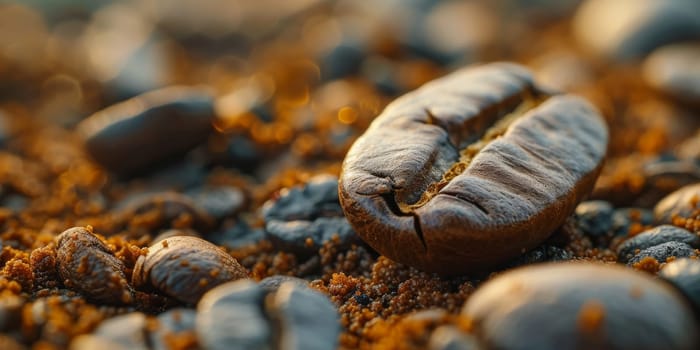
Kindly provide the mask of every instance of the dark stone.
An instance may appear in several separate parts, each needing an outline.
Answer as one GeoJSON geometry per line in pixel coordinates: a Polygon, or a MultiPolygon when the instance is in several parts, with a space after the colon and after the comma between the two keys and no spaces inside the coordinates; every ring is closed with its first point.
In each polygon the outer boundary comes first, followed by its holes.
{"type": "MultiPolygon", "coordinates": [[[[684,243],[696,248],[700,246],[700,237],[684,229],[668,225],[663,225],[643,232],[625,241],[617,248],[618,258],[619,261],[625,263],[635,256],[637,250],[642,251],[657,245],[670,242],[675,242],[684,243]]],[[[664,263],[665,259],[659,261],[664,263]]]]}
{"type": "Polygon", "coordinates": [[[98,162],[110,171],[127,176],[146,172],[163,163],[175,159],[181,158],[183,154],[206,140],[213,130],[212,123],[214,119],[214,97],[209,89],[190,87],[170,87],[149,92],[116,104],[96,113],[84,120],[77,126],[77,130],[83,139],[88,153],[98,162]]]}
{"type": "Polygon", "coordinates": [[[632,266],[638,263],[643,259],[649,257],[653,258],[660,263],[665,263],[670,258],[678,258],[693,257],[697,256],[694,248],[685,243],[672,241],[670,242],[662,243],[642,250],[627,262],[627,266],[632,266]]]}
{"type": "Polygon", "coordinates": [[[603,201],[587,201],[578,205],[575,212],[578,219],[577,222],[580,229],[586,234],[593,237],[601,236],[609,232],[613,225],[613,207],[609,202],[603,201]]]}
{"type": "Polygon", "coordinates": [[[673,285],[692,303],[697,315],[700,315],[700,261],[693,259],[677,259],[668,263],[667,263],[659,273],[659,277],[669,282],[673,285]]]}
{"type": "Polygon", "coordinates": [[[359,240],[343,215],[338,199],[337,186],[337,178],[330,176],[319,176],[310,180],[306,185],[283,190],[278,198],[268,201],[263,208],[263,215],[266,223],[265,228],[268,237],[279,249],[294,252],[301,255],[314,253],[334,236],[338,236],[341,246],[346,247],[359,240]]]}
{"type": "Polygon", "coordinates": [[[557,263],[530,266],[503,273],[479,287],[466,303],[461,313],[472,321],[473,331],[479,342],[495,349],[527,349],[550,350],[601,349],[635,350],[640,349],[695,349],[700,339],[699,326],[686,299],[672,287],[647,274],[614,264],[572,263],[557,263]]]}

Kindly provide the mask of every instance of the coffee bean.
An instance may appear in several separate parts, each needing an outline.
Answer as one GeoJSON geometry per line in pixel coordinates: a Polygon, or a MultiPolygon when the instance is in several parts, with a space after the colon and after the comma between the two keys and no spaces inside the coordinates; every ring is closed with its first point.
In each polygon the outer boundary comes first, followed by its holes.
{"type": "Polygon", "coordinates": [[[213,104],[214,99],[210,91],[202,88],[182,87],[171,87],[149,92],[109,107],[90,116],[77,126],[78,133],[83,137],[87,151],[93,158],[106,168],[121,175],[131,175],[144,172],[158,164],[180,156],[205,140],[213,129],[211,125],[214,117],[213,104]]]}
{"type": "Polygon", "coordinates": [[[659,277],[673,284],[693,305],[698,315],[700,315],[700,261],[693,259],[677,259],[665,265],[663,269],[659,273],[659,277]]]}
{"type": "Polygon", "coordinates": [[[584,263],[562,263],[526,267],[505,273],[479,287],[464,306],[462,314],[473,321],[473,333],[490,348],[507,349],[660,349],[695,349],[700,341],[697,322],[686,299],[671,287],[646,274],[615,265],[608,265],[584,263]]]}
{"type": "Polygon", "coordinates": [[[196,189],[188,192],[188,194],[196,204],[206,212],[210,216],[218,220],[223,219],[232,215],[242,207],[245,201],[245,197],[241,190],[231,187],[225,187],[205,187],[196,189]]]}
{"type": "MultiPolygon", "coordinates": [[[[617,252],[619,261],[625,263],[630,260],[633,256],[637,255],[637,250],[641,251],[664,243],[675,242],[684,243],[696,248],[700,247],[700,237],[684,229],[668,225],[662,225],[643,232],[625,241],[618,247],[617,252]]],[[[666,262],[663,258],[660,262],[666,262]]]]}
{"type": "Polygon", "coordinates": [[[603,201],[588,201],[582,203],[577,206],[575,212],[578,219],[577,222],[578,226],[587,234],[594,237],[603,235],[607,233],[611,230],[613,222],[613,207],[609,202],[603,201]]]}
{"type": "Polygon", "coordinates": [[[642,250],[627,261],[627,265],[632,266],[639,263],[644,259],[649,257],[653,258],[660,263],[665,263],[671,258],[678,258],[693,257],[697,256],[696,250],[686,243],[671,241],[652,246],[642,250]]]}
{"type": "Polygon", "coordinates": [[[700,100],[700,44],[695,43],[693,44],[677,44],[665,46],[654,51],[646,60],[644,64],[644,77],[649,84],[662,91],[681,100],[687,101],[691,103],[698,104],[700,100]]]}
{"type": "Polygon", "coordinates": [[[98,302],[109,304],[130,304],[133,300],[133,291],[124,274],[125,267],[123,262],[113,255],[109,248],[102,241],[86,228],[82,227],[74,227],[63,232],[56,239],[56,262],[58,273],[66,287],[76,290],[89,299],[98,302]]]}
{"type": "Polygon", "coordinates": [[[657,47],[669,43],[695,39],[700,36],[700,14],[697,10],[697,3],[692,0],[662,1],[652,0],[620,0],[612,2],[604,0],[587,0],[580,7],[573,20],[573,30],[577,39],[594,52],[605,57],[617,60],[632,60],[642,57],[657,47]],[[613,14],[615,19],[609,20],[613,14]]]}
{"type": "Polygon", "coordinates": [[[300,254],[308,254],[317,252],[320,247],[335,235],[339,237],[341,246],[348,246],[358,240],[357,236],[343,215],[342,209],[338,200],[338,183],[335,177],[322,175],[311,179],[305,186],[286,189],[281,192],[278,198],[268,201],[263,208],[263,215],[266,222],[265,227],[269,239],[280,249],[294,252],[300,254]]]}
{"type": "Polygon", "coordinates": [[[692,218],[700,214],[700,183],[685,186],[663,198],[654,208],[654,214],[657,221],[661,223],[673,223],[675,218],[692,218]]]}
{"type": "Polygon", "coordinates": [[[186,303],[195,304],[204,293],[220,284],[234,280],[247,277],[247,272],[235,259],[218,247],[202,239],[188,236],[177,236],[155,243],[149,247],[148,254],[139,257],[134,267],[132,282],[135,287],[151,287],[160,292],[186,303]]]}
{"type": "Polygon", "coordinates": [[[204,295],[197,306],[196,329],[199,341],[204,348],[213,350],[260,349],[271,348],[272,328],[262,308],[265,294],[261,288],[254,282],[250,280],[239,280],[239,281],[223,284],[204,295]]]}
{"type": "Polygon", "coordinates": [[[572,96],[546,96],[535,87],[529,73],[518,65],[499,63],[464,70],[430,83],[390,104],[351,148],[344,161],[339,187],[341,203],[350,222],[361,237],[371,246],[384,255],[399,262],[425,270],[447,274],[456,274],[483,269],[501,263],[537,246],[574,211],[576,205],[591,189],[599,172],[607,144],[607,129],[598,114],[587,102],[572,96]]]}
{"type": "Polygon", "coordinates": [[[94,336],[105,339],[123,346],[130,349],[149,349],[146,335],[147,323],[147,316],[139,311],[130,313],[111,318],[100,324],[93,334],[94,336]]]}

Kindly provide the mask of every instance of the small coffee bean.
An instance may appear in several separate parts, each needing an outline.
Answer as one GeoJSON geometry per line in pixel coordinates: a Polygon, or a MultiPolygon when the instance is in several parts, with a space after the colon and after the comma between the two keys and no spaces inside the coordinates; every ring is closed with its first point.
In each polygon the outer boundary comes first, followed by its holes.
{"type": "Polygon", "coordinates": [[[691,218],[700,215],[700,183],[685,186],[663,198],[654,208],[654,214],[657,221],[661,223],[674,223],[674,218],[691,218]]]}
{"type": "Polygon", "coordinates": [[[581,5],[573,19],[573,31],[577,39],[594,52],[608,58],[618,60],[632,60],[642,57],[656,48],[662,45],[675,42],[694,39],[700,36],[700,15],[697,10],[697,4],[692,0],[665,1],[651,0],[619,0],[615,1],[597,0],[587,0],[581,5]],[[615,20],[610,20],[610,16],[614,16],[615,20]]]}
{"type": "MultiPolygon", "coordinates": [[[[642,251],[657,245],[669,242],[677,242],[684,243],[696,248],[700,247],[700,237],[684,229],[668,225],[662,225],[643,232],[625,241],[618,247],[617,252],[619,261],[625,263],[637,254],[637,250],[642,251]]],[[[659,261],[664,263],[665,259],[659,261]]]]}
{"type": "Polygon", "coordinates": [[[214,226],[214,219],[190,197],[176,192],[161,192],[157,193],[143,193],[126,198],[122,202],[117,205],[116,215],[126,221],[132,220],[136,217],[143,216],[149,216],[149,220],[137,220],[140,227],[143,226],[152,230],[160,228],[177,227],[182,225],[191,227],[203,232],[206,232],[214,226]],[[185,219],[185,224],[178,225],[176,221],[185,219]]]}
{"type": "Polygon", "coordinates": [[[205,187],[194,190],[188,192],[189,197],[210,216],[218,220],[223,219],[232,215],[242,207],[245,201],[244,194],[239,189],[231,187],[225,187],[205,187]]]}
{"type": "Polygon", "coordinates": [[[540,244],[573,212],[578,202],[589,193],[600,170],[607,145],[607,129],[598,113],[584,100],[571,96],[548,96],[535,87],[529,72],[515,64],[499,63],[465,69],[431,83],[398,99],[388,106],[351,148],[344,161],[339,185],[340,201],[348,219],[360,236],[380,253],[399,262],[425,270],[445,274],[455,274],[484,269],[506,261],[540,244]]]}
{"type": "Polygon", "coordinates": [[[338,200],[338,183],[336,177],[322,175],[313,178],[304,186],[283,190],[278,198],[268,201],[263,208],[263,215],[266,223],[265,228],[269,239],[280,249],[294,252],[300,254],[308,254],[317,252],[322,245],[336,235],[340,240],[341,246],[348,246],[359,239],[344,216],[338,200]]]}
{"type": "Polygon", "coordinates": [[[234,280],[247,277],[247,272],[234,258],[218,247],[202,239],[188,236],[176,236],[155,243],[149,247],[147,255],[139,257],[134,267],[132,282],[135,287],[151,287],[158,291],[188,304],[196,304],[204,293],[220,284],[234,280]]]}
{"type": "Polygon", "coordinates": [[[83,137],[87,151],[92,157],[106,168],[120,175],[131,175],[149,170],[156,164],[177,158],[205,140],[212,131],[212,122],[215,115],[213,108],[214,99],[210,91],[204,88],[182,87],[170,87],[149,92],[109,107],[90,116],[77,126],[78,133],[83,137]]]}
{"type": "Polygon", "coordinates": [[[281,349],[316,349],[320,350],[337,348],[340,331],[340,320],[336,308],[330,300],[324,295],[305,287],[300,287],[296,282],[285,282],[279,288],[272,298],[266,298],[266,306],[269,316],[280,326],[276,348],[281,349]]]}
{"type": "Polygon", "coordinates": [[[74,227],[63,232],[56,239],[56,262],[58,273],[66,287],[78,291],[88,299],[98,302],[109,304],[130,304],[133,300],[133,291],[127,280],[124,272],[125,268],[124,263],[116,257],[102,241],[87,229],[83,227],[74,227]]]}
{"type": "Polygon", "coordinates": [[[681,100],[687,101],[691,103],[698,104],[700,100],[700,44],[694,43],[692,44],[677,44],[665,46],[656,50],[648,57],[644,63],[644,77],[649,84],[662,91],[681,100]]]}
{"type": "Polygon", "coordinates": [[[627,261],[627,265],[632,266],[639,263],[644,259],[649,257],[653,258],[660,263],[665,263],[670,258],[678,258],[693,257],[697,256],[696,250],[686,243],[671,241],[652,246],[642,250],[627,261]]]}
{"type": "Polygon", "coordinates": [[[204,348],[213,350],[260,349],[271,348],[272,328],[267,319],[263,307],[265,293],[256,283],[250,280],[239,280],[239,281],[223,284],[204,295],[197,306],[196,329],[199,341],[204,348]]]}
{"type": "Polygon", "coordinates": [[[684,294],[693,305],[697,313],[700,315],[700,261],[693,259],[677,259],[665,265],[663,269],[659,273],[659,277],[671,283],[683,294],[684,294]]]}
{"type": "Polygon", "coordinates": [[[603,201],[587,201],[578,205],[575,211],[578,225],[586,234],[595,237],[603,235],[607,233],[611,230],[613,223],[613,207],[609,202],[603,201]]]}
{"type": "Polygon", "coordinates": [[[684,297],[670,286],[646,274],[616,265],[581,263],[560,263],[532,266],[514,270],[498,276],[478,288],[463,307],[462,315],[472,320],[473,332],[483,344],[488,344],[490,348],[507,349],[558,349],[695,349],[700,340],[699,325],[684,297]]]}

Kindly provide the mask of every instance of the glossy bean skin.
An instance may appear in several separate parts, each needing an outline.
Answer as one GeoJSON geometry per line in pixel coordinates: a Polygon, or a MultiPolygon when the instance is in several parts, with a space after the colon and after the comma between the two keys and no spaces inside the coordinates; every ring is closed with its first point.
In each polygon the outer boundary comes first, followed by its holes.
{"type": "Polygon", "coordinates": [[[427,84],[391,103],[351,148],[344,161],[339,184],[340,201],[353,228],[370,246],[393,260],[428,271],[449,275],[482,270],[504,262],[538,245],[573,212],[576,206],[590,191],[601,168],[607,143],[607,128],[595,109],[584,100],[573,96],[549,96],[536,87],[528,71],[516,64],[498,63],[462,70],[427,84]]]}

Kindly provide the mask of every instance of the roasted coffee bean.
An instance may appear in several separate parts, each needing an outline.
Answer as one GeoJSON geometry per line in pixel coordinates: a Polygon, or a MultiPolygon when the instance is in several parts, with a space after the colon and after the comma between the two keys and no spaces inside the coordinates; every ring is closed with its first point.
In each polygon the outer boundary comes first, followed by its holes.
{"type": "Polygon", "coordinates": [[[331,302],[323,295],[305,286],[301,286],[295,281],[284,282],[275,291],[267,291],[250,280],[240,280],[217,287],[205,295],[199,303],[196,324],[199,341],[206,349],[336,349],[340,331],[337,311],[331,302]]]}
{"type": "Polygon", "coordinates": [[[272,328],[269,324],[262,306],[263,306],[265,293],[257,284],[250,280],[240,280],[235,282],[227,283],[215,288],[203,296],[197,307],[196,326],[197,335],[200,343],[204,348],[213,350],[260,349],[271,348],[272,328]]]}
{"type": "Polygon", "coordinates": [[[696,349],[699,341],[698,324],[687,301],[678,291],[646,274],[615,265],[608,265],[585,263],[560,263],[527,267],[502,274],[477,289],[464,306],[462,314],[472,320],[473,331],[484,344],[489,344],[489,348],[506,349],[561,349],[696,349]]]}
{"type": "Polygon", "coordinates": [[[124,272],[125,268],[124,263],[115,256],[106,245],[87,228],[81,227],[74,227],[63,232],[56,239],[56,262],[58,273],[66,287],[76,290],[89,299],[98,302],[109,304],[130,304],[133,300],[133,291],[127,280],[124,272]]]}
{"type": "Polygon", "coordinates": [[[670,259],[690,257],[697,257],[696,249],[685,243],[673,241],[652,246],[648,248],[641,250],[630,259],[628,260],[627,265],[632,266],[636,265],[646,258],[653,258],[660,263],[665,263],[670,259]]]}
{"type": "Polygon", "coordinates": [[[234,280],[247,277],[247,272],[236,260],[220,248],[202,239],[188,236],[177,236],[155,243],[149,247],[147,255],[139,257],[134,267],[132,282],[135,287],[151,287],[162,293],[189,304],[196,304],[204,293],[220,284],[234,280]]]}
{"type": "Polygon", "coordinates": [[[582,203],[577,206],[575,211],[577,218],[577,223],[581,230],[588,235],[595,237],[603,235],[607,233],[611,230],[613,223],[613,207],[609,202],[603,201],[588,201],[582,203]]]}
{"type": "Polygon", "coordinates": [[[677,259],[665,265],[659,273],[659,277],[671,283],[683,294],[684,294],[693,305],[698,315],[700,315],[700,261],[695,259],[677,259]]]}
{"type": "MultiPolygon", "coordinates": [[[[625,241],[618,247],[617,252],[619,261],[625,263],[628,261],[640,251],[665,243],[672,242],[684,243],[696,248],[700,247],[700,237],[684,229],[668,225],[662,225],[643,232],[625,241]]],[[[659,262],[664,262],[665,260],[659,262]]]]}
{"type": "Polygon", "coordinates": [[[654,51],[646,60],[644,64],[644,77],[649,84],[660,90],[681,100],[684,100],[695,104],[699,104],[700,98],[700,44],[694,43],[692,44],[677,44],[665,46],[654,51]]]}
{"type": "Polygon", "coordinates": [[[332,176],[321,175],[311,179],[305,186],[286,189],[281,192],[278,198],[268,201],[263,208],[263,215],[266,223],[265,228],[269,239],[280,249],[302,254],[314,253],[326,242],[337,234],[342,246],[347,246],[357,241],[357,236],[344,216],[338,200],[338,183],[336,178],[332,176]]]}
{"type": "MultiPolygon", "coordinates": [[[[686,186],[670,194],[661,200],[654,208],[654,214],[657,221],[661,223],[674,223],[674,218],[686,219],[690,219],[694,218],[700,214],[700,183],[690,185],[686,186]]],[[[697,231],[696,232],[700,231],[700,227],[697,231]]]]}
{"type": "Polygon", "coordinates": [[[690,0],[660,1],[656,0],[619,0],[614,2],[603,0],[587,0],[580,7],[573,20],[573,27],[576,38],[595,53],[616,60],[632,60],[642,57],[657,47],[669,43],[700,38],[700,14],[697,10],[697,2],[690,0]],[[608,19],[614,14],[615,20],[608,19]]]}
{"type": "Polygon", "coordinates": [[[537,246],[574,211],[575,207],[591,189],[600,170],[607,143],[607,129],[597,112],[584,100],[571,96],[546,96],[535,87],[528,71],[516,64],[498,63],[463,70],[428,84],[390,104],[351,148],[344,161],[339,187],[341,203],[348,219],[360,236],[371,246],[384,255],[399,262],[425,270],[447,274],[456,274],[483,269],[501,263],[537,246]]]}
{"type": "Polygon", "coordinates": [[[244,194],[239,189],[231,187],[203,187],[188,192],[189,197],[210,216],[218,220],[223,219],[232,215],[242,207],[245,201],[244,194]]]}
{"type": "Polygon", "coordinates": [[[213,131],[212,124],[214,117],[213,103],[214,99],[210,91],[202,88],[186,87],[171,87],[149,92],[109,107],[92,115],[80,123],[77,128],[78,133],[84,138],[86,149],[93,158],[106,168],[121,175],[130,175],[148,170],[155,165],[178,157],[202,142],[213,131]]]}
{"type": "Polygon", "coordinates": [[[158,242],[172,237],[179,236],[189,236],[193,237],[202,238],[196,231],[188,229],[171,229],[162,232],[157,235],[151,242],[158,242]]]}
{"type": "Polygon", "coordinates": [[[160,192],[158,193],[142,193],[125,199],[117,205],[116,215],[126,221],[132,222],[132,224],[150,229],[167,228],[174,227],[178,228],[191,227],[203,232],[206,232],[214,226],[214,219],[190,197],[176,192],[160,192]],[[139,217],[144,217],[144,220],[140,220],[139,217]]]}

